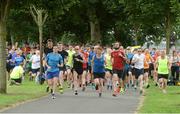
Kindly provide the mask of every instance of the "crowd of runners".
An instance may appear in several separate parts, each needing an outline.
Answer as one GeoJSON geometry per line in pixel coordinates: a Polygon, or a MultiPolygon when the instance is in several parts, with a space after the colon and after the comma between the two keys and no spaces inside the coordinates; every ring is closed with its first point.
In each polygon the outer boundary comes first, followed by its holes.
{"type": "Polygon", "coordinates": [[[64,85],[65,80],[68,86],[68,87],[73,89],[75,95],[78,95],[78,91],[86,91],[87,86],[92,85],[97,92],[99,97],[101,97],[104,89],[112,90],[113,93],[112,96],[116,97],[117,95],[126,93],[126,90],[131,87],[140,92],[140,94],[144,94],[145,89],[150,88],[149,79],[153,79],[155,86],[159,86],[164,94],[167,92],[166,89],[169,76],[173,76],[173,80],[179,80],[180,54],[176,49],[171,55],[167,55],[165,50],[151,49],[133,49],[130,47],[125,48],[118,42],[113,43],[111,46],[107,46],[105,47],[98,44],[96,45],[87,45],[83,46],[77,45],[64,45],[61,43],[53,44],[52,40],[48,40],[43,55],[43,74],[40,74],[40,56],[39,45],[30,46],[29,44],[25,44],[25,46],[19,49],[18,46],[11,46],[7,47],[7,66],[8,78],[11,85],[21,85],[23,80],[24,76],[28,74],[30,81],[34,81],[37,83],[41,83],[43,78],[44,78],[47,85],[46,91],[51,93],[53,100],[55,97],[55,92],[59,89],[60,93],[63,93],[64,85]]]}

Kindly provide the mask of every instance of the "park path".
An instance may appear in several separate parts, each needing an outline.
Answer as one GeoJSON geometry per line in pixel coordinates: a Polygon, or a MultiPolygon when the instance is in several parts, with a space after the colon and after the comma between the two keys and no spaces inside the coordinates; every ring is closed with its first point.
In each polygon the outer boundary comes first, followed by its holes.
{"type": "Polygon", "coordinates": [[[128,89],[126,93],[122,95],[120,95],[116,97],[112,97],[112,95],[111,91],[105,90],[100,99],[97,94],[96,92],[89,87],[85,92],[81,92],[80,89],[78,96],[75,96],[71,90],[66,91],[64,94],[56,94],[56,99],[52,99],[50,95],[46,97],[41,98],[38,100],[23,104],[5,111],[4,113],[52,113],[135,113],[136,110],[138,106],[140,98],[139,92],[131,89],[128,89]]]}

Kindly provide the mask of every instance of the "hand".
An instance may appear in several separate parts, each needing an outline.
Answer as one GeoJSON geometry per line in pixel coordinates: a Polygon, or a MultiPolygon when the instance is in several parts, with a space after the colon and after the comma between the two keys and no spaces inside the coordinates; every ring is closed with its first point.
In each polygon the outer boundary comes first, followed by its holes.
{"type": "Polygon", "coordinates": [[[46,67],[49,69],[51,69],[51,67],[49,66],[46,67]]]}

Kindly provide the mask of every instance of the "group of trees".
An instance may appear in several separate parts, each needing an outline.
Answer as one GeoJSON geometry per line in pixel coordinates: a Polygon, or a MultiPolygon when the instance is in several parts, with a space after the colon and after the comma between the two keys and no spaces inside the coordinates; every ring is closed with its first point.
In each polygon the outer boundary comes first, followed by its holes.
{"type": "MultiPolygon", "coordinates": [[[[31,6],[34,5],[37,9],[41,9],[47,11],[48,17],[43,27],[43,40],[50,38],[56,41],[62,40],[67,42],[66,38],[68,38],[68,41],[82,43],[101,41],[104,45],[116,40],[121,42],[124,46],[136,44],[142,44],[146,40],[148,40],[144,37],[151,36],[152,40],[157,41],[161,40],[158,38],[166,37],[167,42],[169,42],[172,31],[173,32],[180,33],[180,4],[179,0],[0,0],[0,71],[5,68],[5,62],[1,60],[5,60],[5,55],[1,54],[5,52],[5,40],[12,41],[12,42],[25,40],[26,41],[38,41],[38,28],[30,12],[31,6]]],[[[6,90],[1,89],[5,82],[0,82],[0,87],[0,92],[6,90]]],[[[169,51],[169,43],[167,44],[167,51],[169,51]]],[[[5,74],[5,70],[1,73],[5,74]]],[[[1,81],[2,76],[0,76],[0,81],[1,81]]]]}

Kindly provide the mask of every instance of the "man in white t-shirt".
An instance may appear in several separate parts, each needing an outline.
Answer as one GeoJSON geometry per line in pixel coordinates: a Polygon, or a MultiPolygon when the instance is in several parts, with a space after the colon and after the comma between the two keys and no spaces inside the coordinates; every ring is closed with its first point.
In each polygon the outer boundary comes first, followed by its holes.
{"type": "Polygon", "coordinates": [[[138,53],[133,56],[132,63],[134,63],[135,73],[135,83],[136,81],[135,86],[135,90],[137,87],[137,79],[139,81],[140,89],[140,94],[144,93],[143,92],[143,79],[144,69],[144,65],[145,55],[143,54],[141,49],[138,49],[138,53]]]}
{"type": "Polygon", "coordinates": [[[31,57],[30,61],[32,62],[32,67],[31,65],[32,71],[32,78],[36,77],[34,78],[36,78],[36,82],[38,82],[38,77],[40,69],[40,51],[38,50],[36,50],[36,54],[31,57]]]}

